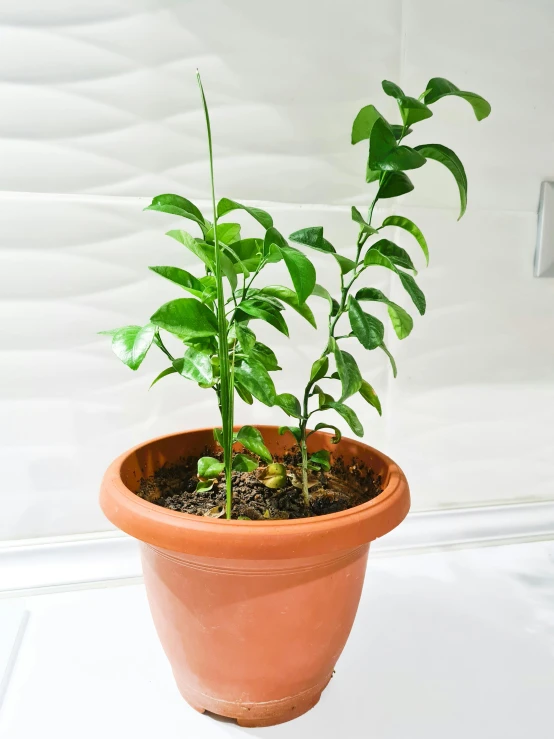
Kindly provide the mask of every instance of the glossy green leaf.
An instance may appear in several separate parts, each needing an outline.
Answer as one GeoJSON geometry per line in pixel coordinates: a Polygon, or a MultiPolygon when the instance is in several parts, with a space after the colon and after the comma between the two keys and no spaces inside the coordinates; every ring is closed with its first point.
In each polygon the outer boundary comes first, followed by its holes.
{"type": "Polygon", "coordinates": [[[325,377],[328,371],[329,367],[329,360],[327,356],[325,356],[318,359],[313,363],[310,376],[310,382],[316,382],[325,377]]]}
{"type": "Polygon", "coordinates": [[[271,247],[277,248],[276,249],[280,259],[281,255],[280,248],[289,246],[286,240],[280,232],[275,227],[271,227],[266,232],[264,239],[264,245],[263,250],[264,256],[268,257],[272,251],[271,247]]]}
{"type": "Polygon", "coordinates": [[[272,463],[272,456],[264,443],[262,435],[259,430],[251,426],[247,425],[242,427],[237,434],[236,440],[242,444],[247,449],[261,458],[268,463],[272,463]]]}
{"type": "Polygon", "coordinates": [[[323,227],[319,226],[317,227],[311,227],[302,229],[292,233],[289,237],[290,240],[323,252],[334,253],[335,249],[330,242],[325,239],[323,235],[323,227]]]}
{"type": "Polygon", "coordinates": [[[341,431],[335,426],[324,423],[318,423],[315,427],[314,431],[318,431],[326,429],[330,429],[335,433],[331,440],[332,444],[338,444],[342,437],[341,431]]]}
{"type": "Polygon", "coordinates": [[[206,306],[193,298],[181,298],[168,302],[159,308],[150,319],[153,324],[174,334],[184,340],[217,335],[218,331],[216,315],[206,306]]]}
{"type": "Polygon", "coordinates": [[[295,248],[281,246],[280,250],[288,270],[300,304],[303,304],[312,293],[316,283],[316,272],[314,267],[308,258],[301,252],[295,248]]]}
{"type": "Polygon", "coordinates": [[[433,115],[432,111],[422,102],[412,97],[406,96],[399,86],[394,83],[385,80],[382,84],[383,89],[386,94],[396,99],[399,106],[403,122],[406,127],[425,119],[429,118],[433,115]]]}
{"type": "Polygon", "coordinates": [[[159,381],[168,375],[177,373],[177,370],[172,366],[168,368],[167,368],[161,372],[160,373],[152,382],[150,386],[151,389],[158,381],[159,381]]]}
{"type": "Polygon", "coordinates": [[[332,316],[336,315],[339,309],[339,305],[337,301],[332,297],[327,289],[316,283],[312,295],[328,300],[330,311],[330,315],[332,316]]]}
{"type": "Polygon", "coordinates": [[[413,319],[402,307],[391,301],[379,290],[375,288],[361,288],[356,295],[356,300],[360,301],[371,301],[385,303],[388,307],[388,312],[394,329],[399,339],[404,339],[410,334],[413,327],[413,319]]]}
{"type": "Polygon", "coordinates": [[[373,105],[368,105],[361,109],[357,115],[353,123],[351,137],[351,143],[355,144],[363,140],[369,139],[374,125],[377,120],[382,119],[381,115],[373,105]]]}
{"type": "Polygon", "coordinates": [[[342,417],[357,436],[362,437],[364,433],[362,425],[353,409],[341,403],[335,402],[327,402],[322,408],[322,410],[331,409],[335,410],[342,417]]]}
{"type": "Polygon", "coordinates": [[[276,393],[274,384],[268,372],[261,362],[250,358],[248,360],[244,360],[241,364],[235,367],[235,376],[238,382],[252,394],[252,396],[267,406],[273,406],[275,403],[276,393]]]}
{"type": "Polygon", "coordinates": [[[214,379],[213,374],[213,369],[210,355],[204,352],[199,351],[192,347],[188,347],[183,357],[175,360],[173,365],[177,372],[186,378],[198,383],[205,385],[211,385],[214,379]]]}
{"type": "Polygon", "coordinates": [[[281,426],[278,430],[279,435],[284,435],[287,431],[291,433],[294,437],[297,442],[300,443],[301,437],[301,432],[299,427],[281,426]]]}
{"type": "Polygon", "coordinates": [[[282,333],[288,337],[289,335],[287,324],[277,310],[272,310],[268,307],[264,309],[252,301],[247,300],[240,303],[240,310],[252,317],[260,319],[265,321],[282,333]]]}
{"type": "Polygon", "coordinates": [[[266,229],[273,227],[273,220],[270,214],[263,210],[255,207],[247,206],[227,198],[222,198],[217,205],[217,212],[218,218],[221,217],[234,210],[241,209],[247,212],[266,229]]]}
{"type": "Polygon", "coordinates": [[[410,220],[402,216],[393,215],[384,219],[381,228],[389,226],[401,228],[414,236],[421,248],[425,256],[427,265],[429,262],[429,252],[426,240],[420,229],[410,220]]]}
{"type": "Polygon", "coordinates": [[[398,377],[397,376],[397,368],[396,363],[392,355],[389,351],[385,344],[383,343],[380,348],[383,350],[389,359],[392,369],[394,378],[398,377]]]}
{"type": "Polygon", "coordinates": [[[352,260],[348,258],[341,255],[335,253],[333,256],[339,265],[341,272],[343,275],[347,274],[356,268],[356,263],[352,260]]]}
{"type": "Polygon", "coordinates": [[[421,315],[424,315],[426,310],[426,300],[424,295],[412,276],[399,270],[397,272],[404,288],[411,298],[414,304],[421,315]]]}
{"type": "MultiPolygon", "coordinates": [[[[216,230],[219,244],[220,243],[231,245],[235,242],[240,240],[241,225],[237,223],[218,223],[216,230]]],[[[212,243],[215,241],[215,236],[214,227],[212,226],[205,235],[205,241],[212,243]]]]}
{"type": "Polygon", "coordinates": [[[218,443],[220,447],[223,447],[223,438],[222,429],[218,428],[214,428],[213,431],[214,438],[217,443],[218,443]]]}
{"type": "Polygon", "coordinates": [[[394,124],[390,126],[397,141],[401,138],[404,138],[414,131],[410,128],[406,128],[402,125],[394,124]]]}
{"type": "Polygon", "coordinates": [[[432,78],[427,85],[424,99],[426,104],[431,104],[446,96],[454,96],[459,97],[465,100],[472,106],[477,120],[482,120],[490,114],[491,110],[490,104],[482,97],[474,93],[460,90],[458,87],[444,78],[432,78]]]}
{"type": "Polygon", "coordinates": [[[234,455],[232,463],[232,469],[236,471],[243,472],[251,472],[258,468],[259,465],[257,461],[247,455],[239,453],[234,455]]]}
{"type": "Polygon", "coordinates": [[[209,255],[203,247],[200,242],[199,242],[187,232],[180,230],[170,230],[166,235],[176,240],[183,245],[196,256],[212,271],[214,271],[214,266],[212,260],[209,255]]]}
{"type": "MultiPolygon", "coordinates": [[[[227,254],[225,254],[220,248],[220,264],[222,272],[229,282],[232,290],[235,291],[237,286],[237,274],[235,266],[227,254]]],[[[206,263],[209,268],[215,272],[215,245],[204,242],[197,242],[197,248],[200,249],[207,259],[206,263]]]]}
{"type": "Polygon", "coordinates": [[[378,252],[389,259],[394,265],[412,270],[417,274],[417,271],[407,251],[397,245],[388,239],[381,239],[372,245],[370,250],[378,252]]]}
{"type": "Polygon", "coordinates": [[[381,182],[378,192],[378,199],[383,199],[397,197],[401,196],[413,190],[415,186],[404,172],[386,172],[381,182]]]}
{"type": "Polygon", "coordinates": [[[266,286],[260,290],[260,294],[277,298],[291,307],[303,317],[315,328],[317,328],[315,318],[312,311],[309,306],[305,303],[300,304],[296,293],[289,288],[282,286],[266,286]]]}
{"type": "Polygon", "coordinates": [[[181,196],[170,194],[162,194],[153,198],[151,205],[146,207],[144,210],[152,210],[180,216],[191,220],[197,223],[202,229],[204,233],[211,225],[204,218],[200,210],[192,202],[181,196]]]}
{"type": "Polygon", "coordinates": [[[245,325],[239,323],[235,323],[232,328],[234,329],[235,335],[239,343],[242,350],[247,353],[253,348],[256,342],[256,337],[253,331],[245,325]]]}
{"type": "Polygon", "coordinates": [[[289,393],[284,393],[276,395],[276,404],[288,415],[295,418],[300,418],[302,412],[299,400],[293,395],[289,393]]]}
{"type": "Polygon", "coordinates": [[[459,190],[460,200],[460,212],[458,220],[464,215],[467,205],[467,196],[468,184],[466,174],[462,163],[456,154],[448,148],[440,144],[429,144],[415,147],[426,159],[432,159],[442,164],[451,172],[454,177],[459,190]]]}
{"type": "Polygon", "coordinates": [[[381,345],[384,337],[384,327],[381,321],[375,317],[364,312],[356,298],[350,297],[348,308],[349,319],[352,331],[365,349],[372,350],[381,345]]]}
{"type": "Polygon", "coordinates": [[[336,348],[334,354],[336,364],[342,387],[342,393],[338,403],[341,403],[349,397],[357,393],[361,386],[362,378],[356,361],[350,353],[336,348]]]}
{"type": "Polygon", "coordinates": [[[319,450],[310,455],[309,462],[312,466],[316,466],[317,469],[322,469],[326,471],[329,471],[331,467],[330,455],[329,451],[325,450],[319,450]]]}
{"type": "Polygon", "coordinates": [[[192,294],[199,298],[203,297],[205,287],[198,278],[181,268],[169,266],[154,266],[148,268],[153,272],[178,285],[192,294]]]}
{"type": "Polygon", "coordinates": [[[242,400],[249,405],[253,405],[253,397],[251,393],[245,388],[235,379],[234,387],[237,393],[242,400]]]}
{"type": "Polygon", "coordinates": [[[368,165],[371,170],[392,171],[401,171],[419,168],[425,164],[425,158],[414,149],[403,145],[398,145],[394,135],[390,129],[382,120],[378,119],[373,126],[370,138],[370,149],[368,165]]]}
{"type": "Polygon", "coordinates": [[[212,457],[206,456],[198,459],[197,468],[197,475],[199,478],[210,479],[216,478],[224,471],[224,463],[212,457]]]}
{"type": "Polygon", "coordinates": [[[360,225],[360,231],[369,235],[377,233],[377,230],[370,226],[365,220],[359,211],[355,206],[351,206],[351,214],[352,220],[360,225]]]}
{"type": "Polygon", "coordinates": [[[248,351],[248,356],[259,362],[269,371],[274,371],[281,370],[276,356],[272,349],[264,344],[256,341],[252,348],[248,351]]]}
{"type": "Polygon", "coordinates": [[[112,336],[112,341],[111,346],[114,353],[123,363],[134,371],[138,369],[145,357],[154,339],[156,330],[154,325],[148,324],[145,326],[140,326],[132,325],[113,330],[100,332],[100,334],[112,336]]]}
{"type": "Polygon", "coordinates": [[[362,385],[359,391],[360,395],[372,406],[376,409],[380,416],[382,414],[382,410],[380,401],[375,391],[371,385],[366,381],[362,379],[362,385]]]}

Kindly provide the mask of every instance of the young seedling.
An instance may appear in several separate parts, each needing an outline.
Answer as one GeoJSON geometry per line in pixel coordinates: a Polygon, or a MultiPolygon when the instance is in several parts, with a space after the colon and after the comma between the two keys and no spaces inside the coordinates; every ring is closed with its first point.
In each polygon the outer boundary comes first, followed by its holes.
{"type": "MultiPolygon", "coordinates": [[[[223,463],[212,457],[202,457],[198,462],[198,489],[207,491],[224,471],[226,484],[225,516],[230,519],[232,507],[232,470],[251,472],[258,467],[258,461],[246,454],[233,454],[233,444],[237,442],[269,465],[259,476],[269,488],[281,487],[286,481],[282,465],[275,465],[259,431],[251,426],[244,426],[234,434],[234,393],[251,405],[254,398],[267,406],[279,405],[288,412],[301,413],[297,400],[289,394],[277,394],[270,373],[280,369],[275,353],[264,343],[258,341],[249,324],[253,320],[263,320],[288,337],[288,326],[282,314],[286,306],[295,310],[315,328],[315,319],[306,301],[315,289],[316,273],[309,259],[299,250],[291,246],[273,224],[273,219],[267,211],[224,198],[216,203],[210,118],[201,80],[197,74],[207,131],[212,206],[210,222],[196,205],[184,197],[168,194],[158,195],[146,209],[179,216],[192,222],[199,236],[194,236],[183,230],[170,230],[167,235],[179,242],[204,265],[204,274],[198,277],[179,267],[154,265],[151,270],[188,293],[190,297],[180,297],[161,306],[145,325],[134,325],[104,332],[112,337],[112,350],[131,370],[137,370],[154,344],[171,363],[153,381],[152,386],[168,375],[177,374],[215,392],[221,416],[221,429],[214,429],[214,437],[223,449],[223,463]],[[285,261],[294,289],[279,285],[256,288],[253,283],[263,269],[281,260],[285,261]],[[236,210],[246,211],[263,229],[263,237],[242,238],[240,224],[221,220],[236,210]],[[179,339],[184,348],[175,355],[167,347],[162,335],[164,331],[179,339]]],[[[209,511],[207,515],[221,516],[223,511],[209,511]]]]}
{"type": "Polygon", "coordinates": [[[361,276],[371,267],[376,266],[388,269],[395,274],[421,315],[425,314],[427,300],[413,277],[417,273],[409,253],[388,238],[390,228],[400,228],[410,233],[415,239],[428,263],[429,253],[426,240],[420,229],[408,218],[398,215],[387,216],[378,227],[373,222],[374,209],[379,200],[401,196],[415,189],[406,172],[424,166],[428,160],[437,161],[451,171],[459,190],[461,219],[467,206],[467,178],[461,161],[452,150],[441,144],[422,144],[410,148],[401,142],[412,132],[412,126],[432,116],[431,106],[448,95],[465,99],[472,107],[478,121],[488,117],[491,109],[489,103],[479,95],[461,90],[444,78],[432,78],[419,98],[408,97],[395,83],[383,81],[382,86],[385,93],[397,100],[402,123],[390,124],[372,104],[359,110],[352,127],[352,143],[369,142],[365,182],[376,183],[376,191],[365,218],[355,206],[351,208],[351,218],[359,226],[354,260],[341,256],[324,236],[322,227],[310,227],[291,234],[289,240],[331,255],[336,260],[340,273],[341,294],[337,301],[319,285],[313,293],[328,298],[330,308],[327,345],[321,356],[314,362],[301,404],[296,400],[301,413],[289,414],[298,419],[299,426],[281,427],[280,432],[291,431],[300,447],[302,462],[302,493],[306,505],[310,504],[309,469],[329,469],[330,459],[328,452],[320,451],[308,457],[307,438],[320,429],[334,430],[333,443],[339,443],[341,436],[339,429],[326,422],[318,422],[312,431],[308,431],[308,422],[316,414],[330,410],[339,414],[357,436],[363,436],[364,430],[355,412],[345,401],[358,394],[381,414],[381,403],[372,386],[362,377],[354,356],[342,348],[343,342],[355,339],[368,351],[379,349],[387,355],[395,378],[397,373],[396,364],[384,341],[385,327],[379,319],[366,311],[361,304],[375,302],[386,304],[394,332],[400,340],[406,339],[413,327],[413,320],[406,310],[392,301],[381,291],[372,287],[359,287],[353,295],[353,289],[361,276]],[[338,401],[317,384],[324,380],[337,380],[341,388],[338,401]],[[344,325],[347,316],[350,330],[344,325]],[[329,370],[334,360],[335,371],[329,370]],[[312,399],[318,402],[311,408],[312,399]]]}

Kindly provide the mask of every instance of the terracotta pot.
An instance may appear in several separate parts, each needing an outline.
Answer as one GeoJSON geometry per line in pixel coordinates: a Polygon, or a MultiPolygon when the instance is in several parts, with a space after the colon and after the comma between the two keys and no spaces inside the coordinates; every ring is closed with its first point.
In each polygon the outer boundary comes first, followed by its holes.
{"type": "MultiPolygon", "coordinates": [[[[267,726],[294,719],[314,706],[328,683],[351,630],[361,594],[370,542],[395,528],[405,517],[410,507],[409,489],[404,474],[391,459],[361,442],[343,439],[338,446],[331,445],[331,435],[319,432],[308,438],[311,450],[325,448],[349,462],[357,456],[382,476],[384,491],[374,500],[349,510],[313,518],[281,521],[231,521],[199,517],[168,510],[138,498],[134,493],[141,478],[184,455],[201,455],[214,444],[211,428],[158,437],[127,452],[112,463],[103,480],[100,499],[103,512],[114,525],[140,540],[145,583],[153,619],[182,696],[196,709],[235,718],[241,726],[267,726]]],[[[291,446],[288,438],[278,435],[277,427],[259,426],[269,450],[278,456],[291,446]]]]}

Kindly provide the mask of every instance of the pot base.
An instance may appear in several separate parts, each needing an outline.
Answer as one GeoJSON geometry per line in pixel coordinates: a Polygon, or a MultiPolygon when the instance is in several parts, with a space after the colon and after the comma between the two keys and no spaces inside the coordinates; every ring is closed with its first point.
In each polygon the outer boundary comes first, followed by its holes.
{"type": "Polygon", "coordinates": [[[306,713],[318,703],[322,693],[332,677],[332,672],[324,682],[298,695],[279,700],[260,703],[237,703],[224,701],[184,688],[177,682],[181,695],[192,708],[200,713],[208,712],[215,715],[235,719],[238,725],[245,728],[269,727],[290,721],[306,713]]]}

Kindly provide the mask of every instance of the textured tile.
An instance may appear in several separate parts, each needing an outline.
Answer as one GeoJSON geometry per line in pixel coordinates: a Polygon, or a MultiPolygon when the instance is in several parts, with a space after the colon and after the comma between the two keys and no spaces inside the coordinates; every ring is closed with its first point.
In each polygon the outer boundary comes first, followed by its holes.
{"type": "Polygon", "coordinates": [[[142,195],[184,189],[192,197],[208,197],[205,135],[194,68],[201,67],[211,107],[216,147],[218,185],[235,197],[290,202],[342,202],[363,191],[363,159],[349,144],[350,124],[358,110],[378,90],[382,77],[399,75],[401,1],[346,0],[339,6],[328,0],[319,3],[317,13],[309,0],[283,0],[279,5],[261,4],[253,0],[196,0],[192,2],[119,0],[115,3],[80,1],[78,10],[56,1],[46,14],[42,4],[36,1],[0,10],[0,90],[6,103],[0,126],[1,190],[142,195]],[[346,55],[336,36],[349,46],[346,55]]]}
{"type": "Polygon", "coordinates": [[[155,634],[141,585],[27,598],[25,605],[32,613],[0,717],[0,734],[11,739],[29,739],[43,733],[44,726],[55,726],[57,739],[132,736],[141,739],[158,735],[167,739],[266,736],[294,739],[309,736],[366,739],[369,730],[380,739],[397,739],[410,736],[431,739],[492,739],[550,738],[551,698],[554,681],[554,594],[551,576],[554,552],[550,541],[532,544],[370,560],[358,617],[334,677],[317,707],[296,721],[268,729],[244,730],[232,723],[197,714],[180,697],[155,634]]]}

